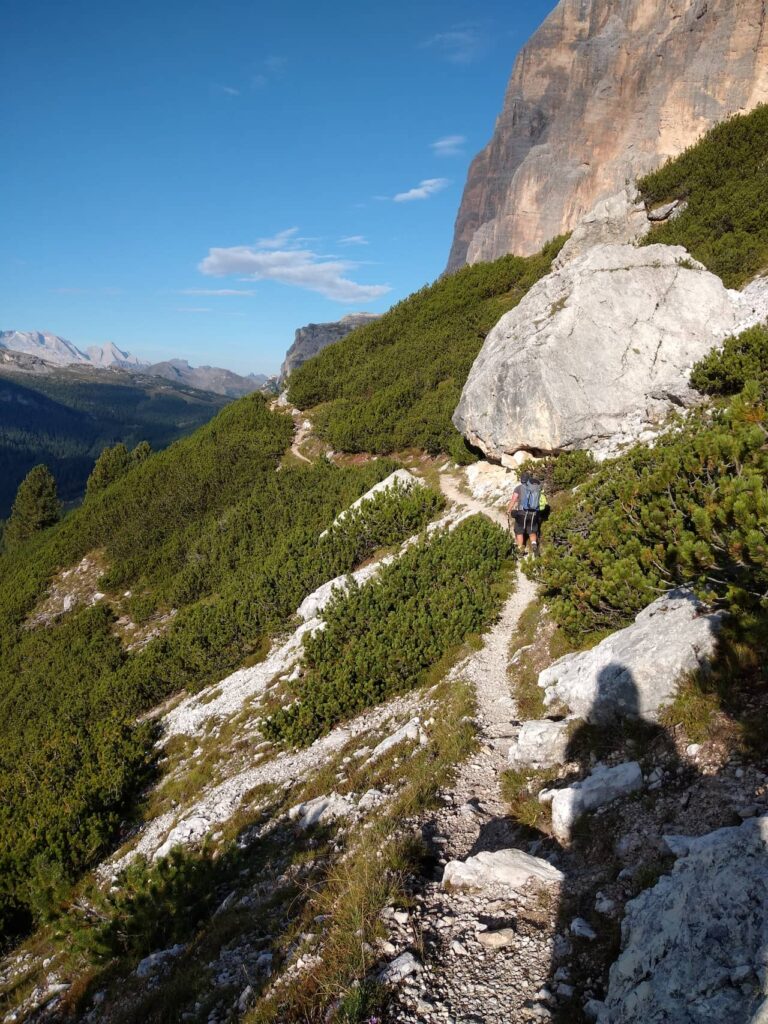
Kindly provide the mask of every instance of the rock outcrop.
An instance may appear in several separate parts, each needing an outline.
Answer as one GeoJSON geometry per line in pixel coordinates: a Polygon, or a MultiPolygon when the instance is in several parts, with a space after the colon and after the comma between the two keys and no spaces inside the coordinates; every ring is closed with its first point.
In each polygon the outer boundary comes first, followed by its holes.
{"type": "Polygon", "coordinates": [[[581,817],[614,801],[639,791],[642,787],[642,772],[638,762],[627,762],[613,766],[598,765],[585,779],[560,789],[544,791],[540,795],[541,802],[551,802],[553,834],[562,842],[568,842],[572,835],[573,828],[581,817]]]}
{"type": "Polygon", "coordinates": [[[492,139],[471,165],[457,219],[448,270],[514,252],[523,255],[537,251],[549,239],[572,228],[596,202],[680,152],[722,119],[768,101],[768,38],[765,0],[562,0],[518,55],[492,139]]]}
{"type": "Polygon", "coordinates": [[[482,889],[487,887],[502,886],[518,889],[533,881],[545,884],[561,883],[564,878],[563,873],[547,861],[516,849],[507,849],[494,852],[484,851],[463,861],[451,861],[445,865],[442,885],[459,888],[482,889]]]}
{"type": "Polygon", "coordinates": [[[698,838],[671,837],[667,841],[678,858],[672,872],[628,904],[622,926],[622,954],[611,969],[606,1005],[599,1018],[613,1024],[688,1024],[692,1022],[763,1022],[768,1014],[768,987],[766,983],[766,962],[768,958],[768,917],[765,912],[768,893],[768,817],[750,819],[738,827],[724,828],[698,838]]]}
{"type": "Polygon", "coordinates": [[[723,619],[723,613],[705,614],[703,607],[688,590],[677,590],[663,596],[640,612],[631,626],[612,634],[591,650],[562,657],[540,673],[538,683],[544,690],[544,700],[547,705],[564,704],[574,716],[590,722],[606,724],[626,717],[655,722],[661,709],[674,699],[680,680],[686,675],[702,668],[706,670],[714,654],[723,619]]]}
{"type": "Polygon", "coordinates": [[[310,358],[332,343],[338,341],[354,330],[378,318],[379,314],[360,312],[346,315],[336,322],[322,323],[311,323],[297,329],[293,343],[287,352],[281,368],[280,377],[282,381],[286,380],[292,372],[310,358]]]}
{"type": "Polygon", "coordinates": [[[471,443],[497,461],[522,449],[540,454],[562,450],[589,449],[600,455],[615,454],[624,445],[651,438],[671,409],[699,400],[688,384],[692,366],[733,330],[744,311],[735,294],[726,290],[719,278],[691,259],[684,248],[667,246],[598,245],[570,259],[536,284],[515,309],[504,315],[488,335],[467,379],[452,421],[471,443]]]}

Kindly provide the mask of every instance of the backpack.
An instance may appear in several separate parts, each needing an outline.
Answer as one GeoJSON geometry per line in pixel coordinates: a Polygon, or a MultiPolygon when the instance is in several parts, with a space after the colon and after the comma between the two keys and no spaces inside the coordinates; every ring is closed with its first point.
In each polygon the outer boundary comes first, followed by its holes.
{"type": "Polygon", "coordinates": [[[540,481],[533,480],[526,484],[521,484],[522,491],[518,507],[523,511],[534,511],[538,512],[540,508],[542,489],[542,485],[540,481]]]}

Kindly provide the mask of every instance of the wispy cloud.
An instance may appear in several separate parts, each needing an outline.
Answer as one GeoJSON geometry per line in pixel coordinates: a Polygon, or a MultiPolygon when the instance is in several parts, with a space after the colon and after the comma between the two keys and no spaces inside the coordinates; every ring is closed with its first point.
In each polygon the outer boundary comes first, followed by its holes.
{"type": "Polygon", "coordinates": [[[477,25],[457,25],[448,30],[437,33],[426,39],[421,46],[432,49],[450,63],[466,65],[472,63],[483,55],[487,47],[487,37],[477,25]]]}
{"type": "Polygon", "coordinates": [[[322,255],[306,247],[307,240],[298,237],[298,228],[293,227],[280,232],[273,236],[259,239],[254,245],[223,248],[211,248],[198,267],[203,274],[215,277],[237,275],[247,280],[270,280],[316,292],[330,299],[343,303],[354,303],[379,298],[391,290],[390,286],[381,284],[365,285],[354,281],[347,275],[360,264],[344,259],[322,255]]]}
{"type": "Polygon", "coordinates": [[[261,61],[256,65],[256,69],[251,77],[251,86],[255,89],[261,89],[268,85],[271,81],[281,77],[284,73],[288,62],[286,57],[277,55],[271,55],[261,61]]]}
{"type": "Polygon", "coordinates": [[[211,308],[207,307],[177,307],[176,312],[184,313],[201,314],[210,313],[214,311],[211,308]]]}
{"type": "Polygon", "coordinates": [[[347,246],[364,245],[364,246],[369,244],[368,240],[362,235],[349,235],[351,236],[346,236],[339,239],[339,244],[347,246]]]}
{"type": "Polygon", "coordinates": [[[225,95],[234,97],[242,95],[241,94],[240,90],[232,86],[221,84],[215,84],[213,87],[215,92],[225,95]]]}
{"type": "Polygon", "coordinates": [[[416,186],[404,192],[398,193],[393,197],[393,202],[408,202],[418,200],[424,200],[446,188],[450,183],[448,179],[442,178],[432,178],[423,180],[416,186]]]}
{"type": "Polygon", "coordinates": [[[176,293],[181,295],[216,296],[252,296],[256,294],[254,290],[250,289],[230,289],[226,288],[220,289],[213,289],[192,288],[180,290],[176,293]]]}
{"type": "Polygon", "coordinates": [[[430,144],[435,156],[446,157],[459,155],[463,155],[466,141],[465,137],[457,134],[443,137],[430,144]]]}

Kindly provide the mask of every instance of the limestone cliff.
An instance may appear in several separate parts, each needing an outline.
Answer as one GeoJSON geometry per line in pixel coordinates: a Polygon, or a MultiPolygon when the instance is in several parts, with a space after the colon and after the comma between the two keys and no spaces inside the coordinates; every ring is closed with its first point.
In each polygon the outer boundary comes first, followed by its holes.
{"type": "Polygon", "coordinates": [[[296,330],[293,344],[288,350],[281,369],[281,379],[285,380],[296,368],[330,344],[341,339],[353,330],[377,318],[378,314],[364,313],[350,313],[336,322],[316,324],[311,323],[296,330]]]}
{"type": "Polygon", "coordinates": [[[765,0],[562,0],[518,56],[492,139],[472,163],[456,223],[448,270],[510,253],[529,254],[538,250],[545,241],[571,228],[599,200],[618,191],[626,182],[683,150],[719,120],[768,100],[768,38],[765,0]]]}

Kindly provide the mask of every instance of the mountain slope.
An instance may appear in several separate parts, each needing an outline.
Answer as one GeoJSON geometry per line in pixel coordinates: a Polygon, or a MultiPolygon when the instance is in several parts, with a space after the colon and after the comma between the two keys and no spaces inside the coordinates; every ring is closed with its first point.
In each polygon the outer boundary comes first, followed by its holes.
{"type": "Polygon", "coordinates": [[[147,366],[142,371],[148,375],[160,377],[190,388],[194,388],[232,398],[240,397],[261,389],[266,385],[269,379],[265,374],[251,374],[246,377],[225,369],[207,366],[193,367],[186,360],[172,359],[147,366]]]}
{"type": "Polygon", "coordinates": [[[317,416],[317,430],[334,448],[352,452],[368,451],[386,453],[416,445],[431,453],[447,451],[462,462],[471,457],[450,419],[469,371],[487,333],[503,313],[514,307],[533,284],[548,272],[564,238],[550,243],[539,255],[529,258],[507,257],[493,264],[467,268],[420,290],[401,302],[376,321],[349,334],[294,371],[289,382],[290,401],[302,408],[323,405],[317,416]]]}
{"type": "Polygon", "coordinates": [[[208,421],[228,401],[223,397],[120,370],[97,370],[81,365],[53,368],[48,363],[29,363],[35,357],[6,353],[0,367],[0,518],[8,514],[16,489],[31,467],[41,462],[46,463],[56,477],[60,495],[66,502],[81,496],[88,475],[101,449],[121,441],[131,447],[145,439],[157,450],[208,421]]]}
{"type": "Polygon", "coordinates": [[[743,112],[768,99],[768,38],[764,0],[562,0],[517,57],[492,139],[471,165],[457,218],[448,269],[483,260],[493,260],[508,252],[527,254],[537,251],[547,239],[569,230],[601,199],[618,192],[627,181],[653,169],[667,157],[677,155],[708,129],[732,113],[743,112]]]}

